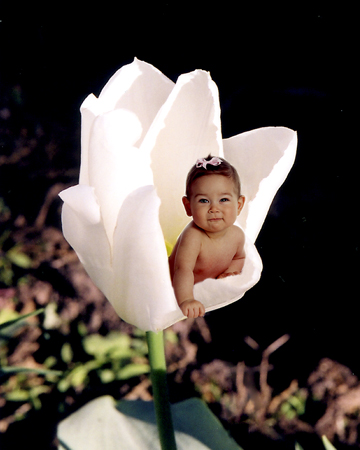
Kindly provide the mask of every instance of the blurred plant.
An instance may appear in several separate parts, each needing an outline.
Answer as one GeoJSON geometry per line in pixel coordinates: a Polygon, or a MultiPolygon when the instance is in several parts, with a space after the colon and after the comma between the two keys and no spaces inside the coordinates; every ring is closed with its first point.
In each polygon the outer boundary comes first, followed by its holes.
{"type": "Polygon", "coordinates": [[[289,420],[293,420],[293,419],[297,418],[305,413],[305,409],[307,397],[307,391],[299,388],[294,394],[289,396],[281,405],[279,409],[279,415],[284,417],[289,420]]]}
{"type": "Polygon", "coordinates": [[[301,421],[301,416],[305,414],[306,403],[308,396],[307,389],[300,388],[297,381],[293,380],[289,387],[275,396],[271,387],[268,382],[268,374],[273,368],[269,361],[271,355],[288,341],[290,335],[286,334],[273,342],[266,349],[261,350],[259,344],[252,338],[246,336],[245,341],[255,352],[260,353],[260,364],[255,367],[249,367],[243,362],[239,362],[236,367],[222,361],[214,361],[203,368],[201,372],[194,372],[192,378],[196,389],[200,392],[202,399],[208,403],[220,403],[223,410],[222,414],[225,419],[236,424],[245,421],[249,426],[250,431],[256,430],[274,439],[280,438],[275,428],[280,424],[297,423],[309,432],[313,432],[311,426],[301,421]]]}
{"type": "Polygon", "coordinates": [[[82,344],[85,352],[92,358],[85,362],[73,361],[73,352],[70,343],[66,342],[62,347],[61,352],[62,361],[68,365],[68,369],[58,383],[58,388],[60,392],[65,392],[72,388],[76,390],[82,390],[90,383],[90,373],[96,376],[101,383],[108,383],[118,380],[125,380],[145,374],[149,373],[150,368],[146,357],[147,353],[147,349],[144,332],[135,337],[131,337],[127,334],[120,332],[112,331],[106,337],[99,334],[88,335],[83,338],[82,344]]]}
{"type": "Polygon", "coordinates": [[[42,309],[26,314],[22,315],[8,309],[2,309],[0,317],[0,378],[1,382],[0,389],[0,406],[4,407],[7,402],[13,402],[14,408],[8,408],[6,418],[0,421],[0,431],[5,431],[9,424],[15,420],[23,419],[28,411],[32,409],[40,409],[42,405],[40,398],[41,394],[48,393],[51,389],[51,383],[55,377],[62,374],[58,371],[49,370],[45,367],[37,366],[31,367],[13,366],[8,364],[8,351],[9,347],[17,338],[19,333],[25,326],[30,325],[26,320],[43,312],[42,309]],[[50,385],[45,383],[50,381],[50,385]]]}
{"type": "Polygon", "coordinates": [[[14,266],[23,269],[28,269],[32,266],[32,262],[29,256],[25,254],[22,250],[21,244],[12,245],[9,238],[11,234],[10,230],[5,230],[0,237],[0,282],[7,286],[10,286],[14,284],[14,266]]]}
{"type": "MultiPolygon", "coordinates": [[[[62,335],[53,330],[51,336],[45,328],[41,330],[38,324],[32,324],[25,321],[45,311],[48,307],[21,316],[15,311],[5,307],[0,312],[0,407],[6,407],[3,411],[3,418],[0,422],[0,432],[5,432],[10,423],[26,418],[30,410],[40,410],[43,405],[44,394],[58,399],[56,407],[60,412],[65,410],[67,401],[74,395],[79,394],[89,387],[93,389],[100,385],[115,382],[123,382],[149,373],[150,369],[146,356],[148,351],[144,332],[135,329],[133,335],[121,332],[113,331],[105,336],[98,334],[86,334],[86,328],[80,323],[78,327],[78,339],[72,339],[70,344],[66,335],[62,335]],[[49,355],[42,364],[38,364],[32,356],[30,360],[31,367],[11,366],[8,362],[11,352],[10,348],[14,348],[21,343],[21,333],[26,325],[32,325],[39,328],[37,336],[49,341],[46,348],[51,348],[54,340],[62,339],[63,343],[59,350],[53,350],[53,354],[49,355]],[[82,348],[80,355],[78,350],[78,346],[82,348]],[[63,370],[53,370],[58,367],[63,370]]],[[[52,314],[56,316],[56,312],[52,310],[52,314]]],[[[62,322],[59,317],[58,326],[62,322]]]]}
{"type": "Polygon", "coordinates": [[[324,446],[326,450],[336,450],[336,449],[331,443],[325,435],[323,436],[322,437],[322,441],[324,446]]]}
{"type": "MultiPolygon", "coordinates": [[[[336,450],[336,449],[331,443],[326,436],[322,436],[322,442],[324,446],[325,450],[336,450]]],[[[297,442],[295,444],[295,450],[304,450],[302,446],[297,442]]]]}
{"type": "Polygon", "coordinates": [[[4,199],[0,197],[0,223],[5,222],[9,219],[11,215],[10,210],[3,200],[4,199]]]}

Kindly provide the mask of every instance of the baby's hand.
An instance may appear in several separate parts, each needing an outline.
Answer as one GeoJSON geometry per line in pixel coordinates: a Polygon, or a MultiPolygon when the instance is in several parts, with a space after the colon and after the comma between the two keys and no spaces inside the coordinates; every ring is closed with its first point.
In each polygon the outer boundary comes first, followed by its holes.
{"type": "Polygon", "coordinates": [[[240,271],[235,271],[233,272],[224,272],[217,277],[217,279],[220,279],[225,278],[229,276],[232,276],[237,275],[241,273],[240,271]]]}
{"type": "Polygon", "coordinates": [[[180,309],[182,310],[183,314],[189,318],[193,318],[202,317],[205,315],[205,309],[202,303],[194,299],[189,299],[191,300],[185,300],[182,304],[181,302],[180,309]]]}

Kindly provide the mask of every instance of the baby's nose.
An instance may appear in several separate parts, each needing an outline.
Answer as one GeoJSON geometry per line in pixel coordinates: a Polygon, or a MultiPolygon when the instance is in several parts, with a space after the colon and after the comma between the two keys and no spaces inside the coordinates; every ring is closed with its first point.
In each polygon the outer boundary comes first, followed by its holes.
{"type": "Polygon", "coordinates": [[[213,212],[211,213],[218,211],[218,208],[216,204],[210,204],[209,212],[213,212]]]}

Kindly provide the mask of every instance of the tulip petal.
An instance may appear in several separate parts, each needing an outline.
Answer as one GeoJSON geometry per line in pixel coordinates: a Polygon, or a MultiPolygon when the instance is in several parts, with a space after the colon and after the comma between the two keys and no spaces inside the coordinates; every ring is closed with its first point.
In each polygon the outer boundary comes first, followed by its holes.
{"type": "Polygon", "coordinates": [[[295,158],[297,142],[296,132],[285,127],[269,127],[253,130],[224,140],[224,156],[238,171],[242,186],[242,193],[246,199],[245,205],[238,219],[238,223],[248,236],[254,243],[261,228],[272,201],[277,191],[285,179],[293,164],[295,158]]]}
{"type": "Polygon", "coordinates": [[[184,211],[181,200],[185,192],[185,182],[187,173],[197,158],[206,156],[210,153],[216,156],[222,156],[222,148],[220,114],[220,108],[217,88],[207,72],[199,70],[180,76],[173,90],[157,116],[143,143],[143,147],[151,153],[151,163],[156,189],[161,200],[160,215],[160,222],[166,241],[173,246],[178,236],[189,220],[184,211]]]}
{"type": "Polygon", "coordinates": [[[95,119],[100,112],[99,108],[100,106],[97,98],[91,93],[84,101],[81,106],[80,111],[81,109],[81,161],[79,179],[79,184],[84,184],[89,185],[89,172],[88,168],[90,135],[92,126],[95,119]]]}
{"type": "Polygon", "coordinates": [[[63,233],[66,239],[76,252],[80,260],[90,277],[100,290],[106,295],[109,293],[112,284],[113,274],[111,266],[111,255],[109,243],[103,225],[101,221],[100,210],[95,197],[93,188],[83,185],[77,185],[63,191],[59,194],[64,203],[62,209],[62,221],[63,233]]]}
{"type": "Polygon", "coordinates": [[[115,110],[97,117],[93,124],[89,149],[89,182],[95,189],[95,194],[101,206],[101,213],[110,244],[112,246],[113,235],[117,219],[122,202],[129,193],[143,185],[152,184],[152,174],[150,168],[149,157],[134,146],[141,133],[141,125],[134,113],[124,110],[115,110]]]}
{"type": "Polygon", "coordinates": [[[99,96],[99,100],[103,106],[103,111],[108,111],[118,109],[126,109],[134,113],[137,117],[141,124],[143,131],[141,138],[137,144],[138,148],[159,110],[168,97],[174,86],[174,83],[152,65],[135,58],[133,63],[127,65],[118,70],[109,80],[102,90],[99,96]]]}
{"type": "Polygon", "coordinates": [[[148,154],[137,150],[157,113],[173,88],[174,84],[158,70],[151,65],[135,59],[133,63],[123,67],[114,74],[102,90],[98,99],[92,95],[88,96],[81,107],[82,117],[82,148],[80,178],[80,183],[94,186],[96,195],[99,200],[107,234],[111,244],[115,224],[121,203],[128,193],[140,186],[152,183],[152,176],[149,166],[148,154]]]}
{"type": "Polygon", "coordinates": [[[116,275],[112,293],[108,297],[119,316],[129,323],[135,325],[145,331],[159,331],[169,326],[183,317],[176,301],[170,279],[167,254],[162,231],[159,222],[158,214],[160,201],[153,186],[146,186],[130,194],[125,200],[120,211],[114,236],[113,268],[116,275]]]}
{"type": "Polygon", "coordinates": [[[194,286],[194,297],[204,304],[206,312],[214,310],[232,303],[242,298],[246,291],[253,287],[260,279],[262,268],[262,261],[254,245],[249,238],[246,238],[245,247],[246,256],[244,266],[241,274],[234,276],[230,276],[219,280],[213,279],[207,279],[199,283],[194,286]]]}
{"type": "Polygon", "coordinates": [[[175,84],[153,66],[135,58],[134,62],[124,66],[115,73],[109,80],[102,90],[98,99],[92,93],[86,98],[81,106],[82,121],[81,132],[81,157],[80,178],[79,183],[84,184],[90,184],[88,171],[89,149],[90,137],[93,124],[97,116],[118,109],[127,110],[135,114],[141,126],[142,131],[137,138],[137,147],[139,147],[144,137],[155,117],[158,111],[169,95],[174,85],[175,84]]]}

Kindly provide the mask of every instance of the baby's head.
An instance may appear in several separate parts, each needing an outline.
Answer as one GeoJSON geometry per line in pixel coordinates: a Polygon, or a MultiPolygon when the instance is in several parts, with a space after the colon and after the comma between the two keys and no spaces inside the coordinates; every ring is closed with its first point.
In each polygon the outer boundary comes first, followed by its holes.
{"type": "Polygon", "coordinates": [[[208,157],[197,160],[196,164],[191,168],[187,176],[186,183],[186,196],[189,200],[191,196],[191,187],[195,180],[199,178],[204,176],[217,175],[221,175],[226,177],[232,180],[234,184],[235,191],[240,198],[241,194],[241,185],[239,176],[237,170],[228,162],[222,158],[218,157],[212,157],[210,154],[208,157]]]}

